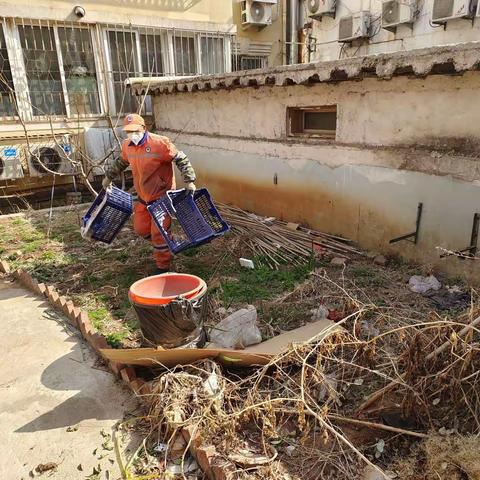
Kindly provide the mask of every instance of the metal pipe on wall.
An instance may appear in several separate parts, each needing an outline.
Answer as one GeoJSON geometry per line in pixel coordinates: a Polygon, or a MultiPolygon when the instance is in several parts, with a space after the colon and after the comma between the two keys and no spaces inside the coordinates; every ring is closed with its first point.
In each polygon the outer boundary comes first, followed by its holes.
{"type": "Polygon", "coordinates": [[[290,44],[289,53],[288,64],[294,64],[298,62],[298,37],[297,39],[298,31],[298,0],[289,0],[289,40],[290,44]]]}

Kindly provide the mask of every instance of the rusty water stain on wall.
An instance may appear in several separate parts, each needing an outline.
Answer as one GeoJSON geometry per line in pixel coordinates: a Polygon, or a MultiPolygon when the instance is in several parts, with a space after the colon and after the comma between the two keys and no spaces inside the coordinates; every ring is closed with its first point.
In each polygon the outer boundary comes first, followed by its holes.
{"type": "Polygon", "coordinates": [[[233,204],[250,211],[304,224],[332,234],[342,235],[358,242],[362,247],[375,251],[401,254],[414,261],[478,280],[480,262],[440,259],[437,246],[455,250],[465,248],[470,240],[471,224],[480,188],[472,183],[459,181],[448,177],[441,177],[380,167],[347,165],[335,168],[303,160],[296,164],[294,160],[269,157],[257,157],[240,152],[234,153],[185,145],[181,146],[189,153],[197,169],[199,185],[207,186],[216,200],[233,204]],[[416,210],[419,201],[424,203],[424,215],[421,223],[419,244],[415,246],[407,242],[389,245],[389,239],[415,231],[416,210]],[[277,185],[273,184],[273,172],[277,172],[277,185]]]}

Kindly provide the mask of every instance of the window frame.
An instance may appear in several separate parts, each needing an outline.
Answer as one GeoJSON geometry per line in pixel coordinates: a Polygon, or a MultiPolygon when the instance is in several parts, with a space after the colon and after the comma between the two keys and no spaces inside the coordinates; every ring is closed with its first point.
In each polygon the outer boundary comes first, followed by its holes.
{"type": "Polygon", "coordinates": [[[80,119],[84,120],[100,118],[106,115],[121,115],[127,112],[118,112],[116,108],[114,73],[112,69],[111,51],[108,32],[115,31],[135,36],[135,61],[134,72],[139,76],[151,75],[143,70],[141,44],[141,35],[151,35],[160,37],[162,65],[163,72],[157,67],[153,76],[184,76],[175,72],[174,37],[193,38],[195,75],[212,74],[202,70],[202,38],[221,40],[223,59],[223,72],[215,72],[214,75],[232,71],[231,49],[232,35],[226,33],[198,30],[189,30],[170,28],[101,23],[92,23],[74,24],[67,22],[52,20],[4,17],[0,17],[0,23],[4,31],[5,41],[18,110],[13,116],[0,116],[1,121],[17,121],[19,116],[25,122],[39,122],[51,119],[56,121],[80,119]],[[28,27],[38,26],[53,29],[52,35],[60,74],[61,92],[65,113],[36,115],[30,97],[24,51],[21,45],[19,26],[28,27]],[[59,31],[62,27],[88,30],[93,52],[96,86],[96,94],[98,98],[99,113],[74,113],[68,89],[68,80],[64,65],[64,58],[59,31]]]}
{"type": "MultiPolygon", "coordinates": [[[[37,121],[65,119],[71,120],[77,118],[85,119],[98,118],[105,113],[103,98],[101,87],[102,80],[98,62],[97,45],[93,27],[87,24],[77,25],[72,25],[66,22],[61,22],[38,19],[30,19],[27,23],[24,19],[2,18],[0,22],[3,27],[9,60],[12,72],[13,84],[18,106],[18,113],[23,120],[28,122],[37,121]],[[33,106],[30,97],[30,91],[24,57],[24,52],[21,44],[19,26],[26,27],[53,28],[53,37],[62,88],[62,92],[65,109],[65,114],[47,114],[35,115],[33,106]],[[82,29],[89,31],[89,36],[94,54],[96,86],[99,104],[99,112],[78,115],[71,112],[69,97],[64,66],[64,60],[58,31],[59,27],[82,29]]],[[[9,121],[16,120],[17,116],[0,116],[1,121],[9,121]]]]}
{"type": "Polygon", "coordinates": [[[261,55],[241,54],[237,54],[233,57],[237,57],[236,64],[239,64],[239,68],[234,71],[246,71],[258,69],[262,69],[267,68],[268,64],[268,55],[261,55]],[[242,65],[243,60],[248,60],[246,59],[257,60],[261,62],[261,66],[250,69],[249,68],[247,69],[243,68],[243,63],[242,65]]]}
{"type": "MultiPolygon", "coordinates": [[[[20,108],[20,100],[16,87],[15,78],[17,69],[15,68],[13,63],[15,59],[12,57],[11,52],[14,50],[11,43],[13,39],[10,25],[7,24],[7,20],[4,18],[0,18],[0,26],[2,30],[5,42],[5,49],[7,54],[9,67],[10,71],[10,76],[12,77],[12,81],[14,93],[19,110],[20,108]]],[[[15,114],[13,115],[0,115],[0,120],[5,121],[12,121],[17,118],[15,114]]],[[[14,113],[16,109],[14,104],[12,104],[13,110],[14,113]]]]}
{"type": "MultiPolygon", "coordinates": [[[[231,70],[231,65],[229,69],[229,63],[227,59],[231,58],[230,57],[230,49],[226,46],[231,42],[227,41],[228,37],[216,34],[213,34],[208,32],[198,33],[198,41],[199,63],[199,71],[201,75],[207,75],[222,74],[227,72],[231,70]],[[203,72],[202,57],[203,52],[202,45],[202,39],[206,39],[207,44],[209,40],[220,40],[222,43],[222,47],[221,51],[223,55],[223,72],[210,73],[208,72],[203,72]]],[[[215,66],[215,59],[213,63],[215,66]]],[[[208,53],[208,47],[207,50],[208,53]]]]}
{"type": "MultiPolygon", "coordinates": [[[[118,112],[116,107],[114,74],[111,56],[109,33],[112,32],[118,32],[125,33],[125,26],[120,27],[106,26],[102,28],[104,48],[104,59],[105,57],[107,83],[108,99],[109,110],[112,115],[121,115],[127,112],[118,112]]],[[[136,64],[134,61],[134,73],[141,72],[141,64],[140,39],[140,34],[138,29],[130,29],[129,33],[130,35],[134,34],[135,36],[136,64]]]]}
{"type": "Polygon", "coordinates": [[[338,125],[338,104],[329,104],[331,105],[311,106],[291,106],[287,107],[286,120],[287,124],[286,129],[288,137],[293,137],[314,138],[328,140],[336,140],[338,125]],[[335,128],[334,130],[315,129],[305,129],[305,113],[335,113],[336,117],[335,128]],[[300,128],[294,130],[291,124],[295,121],[294,116],[298,115],[300,122],[300,128]]]}

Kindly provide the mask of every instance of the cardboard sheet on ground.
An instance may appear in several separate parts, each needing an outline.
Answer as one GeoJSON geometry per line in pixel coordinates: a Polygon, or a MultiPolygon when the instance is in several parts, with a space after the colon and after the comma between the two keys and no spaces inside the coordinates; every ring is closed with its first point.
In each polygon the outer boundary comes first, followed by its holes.
{"type": "Polygon", "coordinates": [[[293,343],[303,343],[318,335],[327,335],[337,328],[335,324],[329,320],[320,320],[277,336],[259,344],[240,350],[234,350],[219,348],[212,344],[207,344],[205,349],[175,349],[165,350],[160,348],[116,349],[102,349],[101,353],[108,360],[131,365],[149,366],[160,365],[170,368],[180,365],[190,364],[199,360],[210,358],[225,364],[242,366],[265,365],[275,356],[283,352],[293,343]]]}

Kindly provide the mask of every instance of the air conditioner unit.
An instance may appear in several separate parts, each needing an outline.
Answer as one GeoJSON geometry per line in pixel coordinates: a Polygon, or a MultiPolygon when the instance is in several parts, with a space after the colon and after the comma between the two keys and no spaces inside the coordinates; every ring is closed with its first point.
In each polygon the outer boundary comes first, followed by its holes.
{"type": "Polygon", "coordinates": [[[242,8],[241,17],[242,25],[244,28],[257,27],[265,27],[272,24],[272,17],[273,5],[277,4],[276,0],[264,0],[260,1],[252,0],[245,0],[241,2],[241,10],[242,8]]]}
{"type": "Polygon", "coordinates": [[[416,5],[416,1],[408,0],[391,0],[389,1],[384,1],[382,5],[382,28],[389,30],[395,30],[399,25],[406,24],[412,24],[414,20],[416,5]]]}
{"type": "Polygon", "coordinates": [[[470,18],[473,16],[474,10],[472,10],[475,0],[434,0],[433,4],[432,19],[433,23],[444,23],[452,19],[465,18],[470,18]]]}
{"type": "Polygon", "coordinates": [[[369,11],[362,11],[349,16],[341,18],[339,22],[339,33],[338,42],[351,42],[358,39],[368,38],[369,36],[370,23],[371,19],[369,11]]]}
{"type": "Polygon", "coordinates": [[[24,176],[21,159],[21,148],[15,145],[0,145],[0,180],[15,179],[23,178],[24,176]]]}
{"type": "Polygon", "coordinates": [[[64,174],[73,174],[77,173],[73,163],[74,157],[73,147],[67,135],[60,139],[56,143],[53,139],[46,142],[30,142],[28,146],[24,144],[24,149],[27,160],[30,176],[35,177],[46,175],[52,175],[52,172],[64,174]]]}
{"type": "Polygon", "coordinates": [[[331,16],[335,16],[337,0],[307,0],[308,17],[316,19],[320,19],[324,16],[328,15],[331,16]]]}

